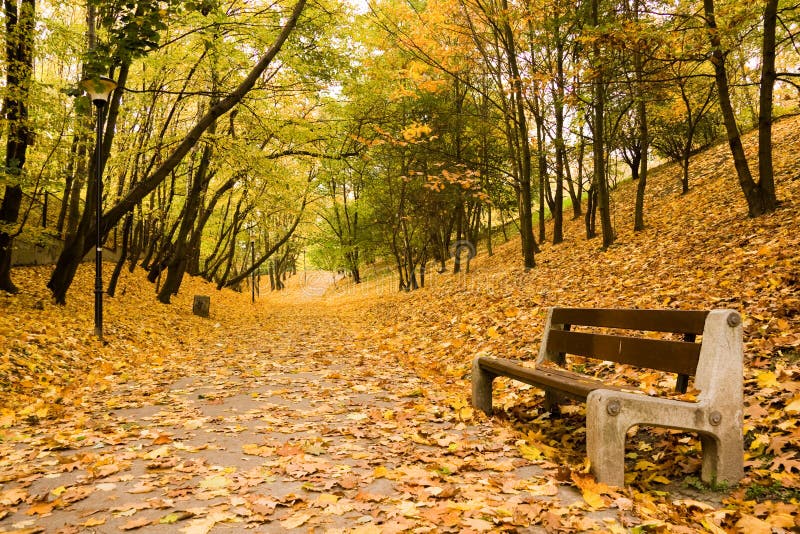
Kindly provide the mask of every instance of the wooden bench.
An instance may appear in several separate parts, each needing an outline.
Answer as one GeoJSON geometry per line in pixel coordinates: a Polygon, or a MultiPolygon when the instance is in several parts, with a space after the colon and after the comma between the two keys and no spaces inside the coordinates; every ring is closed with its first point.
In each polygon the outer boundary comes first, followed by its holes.
{"type": "Polygon", "coordinates": [[[587,451],[592,471],[599,482],[619,486],[624,486],[625,433],[634,425],[646,425],[679,429],[696,432],[701,440],[703,457],[701,477],[703,481],[736,484],[743,476],[743,351],[741,318],[736,311],[721,309],[709,311],[555,308],[551,308],[548,313],[542,341],[535,368],[524,367],[510,360],[480,356],[474,359],[472,371],[472,404],[491,416],[492,411],[492,383],[497,376],[505,376],[545,390],[545,406],[552,410],[566,397],[586,401],[587,451]],[[690,377],[694,377],[693,388],[699,390],[695,402],[656,397],[565,369],[567,354],[677,374],[676,390],[686,393],[690,377]],[[678,340],[636,337],[635,332],[655,332],[679,334],[678,340]]]}

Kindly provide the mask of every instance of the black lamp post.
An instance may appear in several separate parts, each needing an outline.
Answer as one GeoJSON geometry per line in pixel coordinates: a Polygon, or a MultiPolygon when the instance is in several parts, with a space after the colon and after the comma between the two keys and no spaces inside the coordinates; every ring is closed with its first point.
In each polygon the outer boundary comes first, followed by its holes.
{"type": "Polygon", "coordinates": [[[251,270],[252,268],[251,277],[251,303],[255,303],[255,285],[256,281],[255,266],[255,246],[256,236],[255,232],[251,230],[250,234],[251,256],[251,270]]]}
{"type": "Polygon", "coordinates": [[[102,157],[103,147],[102,138],[103,112],[112,92],[118,84],[109,78],[102,76],[82,80],[79,85],[89,96],[97,111],[96,129],[95,164],[95,181],[96,199],[95,214],[96,236],[96,259],[94,325],[94,333],[101,341],[103,337],[103,329],[102,296],[103,292],[102,275],[102,234],[101,227],[102,205],[102,157]]]}

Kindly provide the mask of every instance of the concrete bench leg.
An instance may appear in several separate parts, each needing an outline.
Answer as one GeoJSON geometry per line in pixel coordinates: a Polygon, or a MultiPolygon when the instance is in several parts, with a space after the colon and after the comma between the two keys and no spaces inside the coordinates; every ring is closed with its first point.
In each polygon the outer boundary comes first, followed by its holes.
{"type": "Polygon", "coordinates": [[[472,372],[472,405],[481,410],[488,415],[492,414],[492,386],[495,375],[482,369],[479,361],[480,357],[476,357],[473,361],[472,372]]]}
{"type": "Polygon", "coordinates": [[[586,428],[587,455],[590,461],[591,470],[598,482],[614,486],[624,487],[624,470],[625,442],[627,430],[631,425],[628,419],[609,412],[608,406],[600,399],[591,399],[597,391],[591,393],[587,401],[586,428]]]}
{"type": "Polygon", "coordinates": [[[719,483],[736,484],[744,477],[743,454],[744,445],[742,433],[739,428],[733,428],[719,436],[707,434],[699,434],[702,446],[702,464],[701,479],[706,483],[719,483]]]}

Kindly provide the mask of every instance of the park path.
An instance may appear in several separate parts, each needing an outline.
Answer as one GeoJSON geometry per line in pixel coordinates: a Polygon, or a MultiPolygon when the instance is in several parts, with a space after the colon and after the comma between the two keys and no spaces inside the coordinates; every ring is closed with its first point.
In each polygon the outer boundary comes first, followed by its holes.
{"type": "Polygon", "coordinates": [[[30,425],[20,431],[16,440],[0,442],[0,532],[241,532],[429,532],[539,531],[529,525],[564,525],[570,517],[587,519],[587,507],[578,492],[556,481],[555,466],[522,458],[513,432],[501,424],[473,415],[465,403],[468,391],[460,399],[449,398],[403,366],[374,340],[373,328],[362,316],[308,303],[273,303],[183,361],[117,380],[78,415],[54,423],[30,425]]]}

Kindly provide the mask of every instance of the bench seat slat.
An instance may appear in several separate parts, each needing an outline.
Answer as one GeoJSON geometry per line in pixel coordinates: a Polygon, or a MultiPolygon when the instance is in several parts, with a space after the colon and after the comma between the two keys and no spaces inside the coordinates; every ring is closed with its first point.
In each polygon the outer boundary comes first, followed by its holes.
{"type": "Polygon", "coordinates": [[[553,308],[552,317],[553,324],[564,324],[660,332],[702,334],[708,311],[692,310],[656,310],[610,309],[565,308],[553,308]]]}
{"type": "Polygon", "coordinates": [[[510,360],[499,358],[480,357],[479,360],[481,368],[491,373],[511,378],[521,382],[547,390],[552,389],[580,400],[585,400],[589,393],[597,389],[605,389],[620,390],[621,388],[608,385],[599,380],[567,371],[553,369],[531,368],[519,365],[510,360]]]}
{"type": "Polygon", "coordinates": [[[662,340],[559,330],[553,329],[549,332],[547,343],[549,351],[583,356],[669,372],[693,376],[695,374],[701,348],[699,344],[680,341],[662,340]]]}

